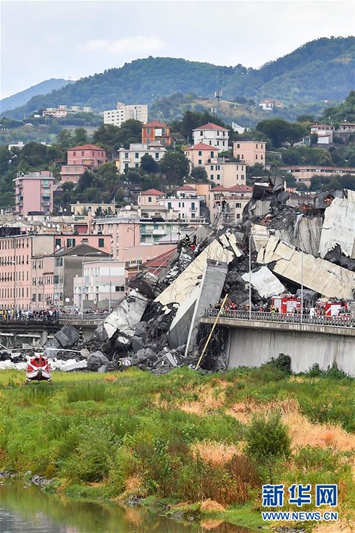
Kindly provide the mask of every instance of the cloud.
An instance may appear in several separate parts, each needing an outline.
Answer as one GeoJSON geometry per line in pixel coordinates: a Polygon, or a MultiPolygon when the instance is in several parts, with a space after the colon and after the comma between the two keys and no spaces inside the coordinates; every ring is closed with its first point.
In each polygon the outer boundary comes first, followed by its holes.
{"type": "Polygon", "coordinates": [[[79,51],[98,52],[102,52],[116,56],[122,56],[128,54],[142,54],[146,55],[152,53],[158,52],[164,48],[165,44],[161,39],[154,37],[135,36],[137,37],[123,39],[112,41],[106,39],[98,40],[91,40],[77,47],[79,51]]]}

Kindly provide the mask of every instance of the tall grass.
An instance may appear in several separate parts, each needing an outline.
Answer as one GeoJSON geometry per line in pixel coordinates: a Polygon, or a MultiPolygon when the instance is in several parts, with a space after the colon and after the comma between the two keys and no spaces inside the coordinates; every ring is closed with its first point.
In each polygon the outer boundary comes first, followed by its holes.
{"type": "Polygon", "coordinates": [[[112,374],[55,373],[53,386],[47,383],[22,386],[23,376],[12,372],[0,372],[0,469],[23,473],[27,471],[54,478],[62,488],[82,487],[83,493],[95,493],[105,497],[114,498],[129,494],[167,498],[177,501],[213,500],[224,506],[248,503],[258,506],[263,478],[263,439],[276,433],[266,427],[269,414],[276,410],[281,416],[278,437],[289,443],[288,436],[280,433],[289,431],[291,442],[287,462],[278,457],[273,473],[277,482],[291,483],[300,480],[311,482],[328,482],[336,476],[346,489],[342,490],[344,506],[355,509],[355,485],[351,468],[355,448],[354,381],[337,373],[293,376],[288,373],[286,364],[274,373],[271,365],[263,369],[238,369],[222,374],[206,375],[183,367],[160,377],[134,369],[112,374]],[[253,414],[265,417],[253,433],[258,453],[247,455],[247,441],[253,414]],[[296,438],[303,421],[305,429],[300,440],[296,438]],[[315,441],[316,432],[323,437],[315,441]]]}

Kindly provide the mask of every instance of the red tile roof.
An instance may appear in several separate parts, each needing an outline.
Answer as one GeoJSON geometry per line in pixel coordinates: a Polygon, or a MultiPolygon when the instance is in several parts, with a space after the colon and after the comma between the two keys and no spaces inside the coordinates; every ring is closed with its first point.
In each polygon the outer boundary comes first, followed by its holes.
{"type": "Polygon", "coordinates": [[[174,254],[176,250],[176,246],[173,249],[166,252],[157,256],[156,257],[146,261],[142,266],[150,272],[152,273],[156,273],[165,268],[168,266],[171,258],[174,254]]]}
{"type": "Polygon", "coordinates": [[[226,191],[230,190],[222,186],[217,186],[213,188],[212,187],[211,192],[214,192],[226,191]]]}
{"type": "Polygon", "coordinates": [[[225,128],[212,123],[208,123],[204,125],[197,128],[193,129],[193,131],[206,130],[216,130],[227,131],[229,130],[225,128]]]}
{"type": "Polygon", "coordinates": [[[216,147],[203,143],[198,143],[200,144],[193,145],[184,149],[184,151],[191,150],[189,151],[198,150],[211,150],[215,151],[216,149],[216,147]]]}
{"type": "Polygon", "coordinates": [[[98,146],[91,144],[87,144],[80,146],[76,146],[72,148],[69,149],[70,151],[75,150],[96,150],[105,151],[104,149],[98,146]]]}
{"type": "Polygon", "coordinates": [[[143,128],[150,127],[168,127],[166,124],[158,121],[151,121],[153,122],[149,122],[143,125],[143,128]]]}
{"type": "Polygon", "coordinates": [[[197,190],[193,187],[188,185],[184,185],[180,187],[176,190],[179,191],[187,190],[191,191],[195,191],[197,190]]]}
{"type": "Polygon", "coordinates": [[[245,185],[235,185],[233,186],[228,188],[229,191],[236,192],[250,192],[254,189],[252,187],[245,185]]]}
{"type": "Polygon", "coordinates": [[[164,193],[161,192],[156,189],[148,189],[150,190],[143,191],[139,194],[144,195],[151,195],[160,196],[164,196],[164,193]]]}

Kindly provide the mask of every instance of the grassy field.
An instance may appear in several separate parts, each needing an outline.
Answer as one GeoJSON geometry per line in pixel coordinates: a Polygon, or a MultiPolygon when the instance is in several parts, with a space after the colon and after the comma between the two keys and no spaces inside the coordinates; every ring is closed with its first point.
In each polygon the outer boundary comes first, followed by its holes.
{"type": "MultiPolygon", "coordinates": [[[[269,483],[286,485],[299,484],[336,483],[339,489],[339,522],[321,526],[308,524],[308,529],[322,533],[355,531],[355,381],[334,370],[323,373],[315,370],[303,375],[291,375],[275,364],[269,364],[260,369],[240,369],[218,374],[208,374],[182,368],[160,377],[135,369],[109,374],[87,373],[53,373],[54,384],[43,383],[23,385],[24,375],[16,371],[0,372],[0,469],[23,474],[29,471],[54,480],[54,489],[72,496],[121,502],[131,495],[150,501],[160,499],[167,503],[168,512],[173,514],[184,509],[211,522],[221,520],[256,528],[262,524],[261,485],[269,483]]],[[[300,510],[297,506],[286,503],[281,510],[300,510]]],[[[311,503],[302,507],[301,511],[315,509],[311,503]]]]}

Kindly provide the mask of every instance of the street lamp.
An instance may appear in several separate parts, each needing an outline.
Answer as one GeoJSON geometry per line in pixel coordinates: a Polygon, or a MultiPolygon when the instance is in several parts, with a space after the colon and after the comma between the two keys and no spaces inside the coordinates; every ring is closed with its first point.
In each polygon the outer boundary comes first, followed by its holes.
{"type": "Polygon", "coordinates": [[[82,275],[81,294],[81,318],[83,321],[84,307],[84,258],[87,256],[102,255],[102,252],[88,252],[82,256],[82,275]]]}

